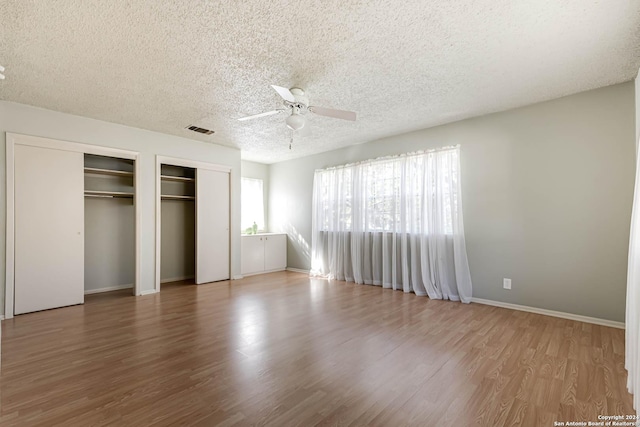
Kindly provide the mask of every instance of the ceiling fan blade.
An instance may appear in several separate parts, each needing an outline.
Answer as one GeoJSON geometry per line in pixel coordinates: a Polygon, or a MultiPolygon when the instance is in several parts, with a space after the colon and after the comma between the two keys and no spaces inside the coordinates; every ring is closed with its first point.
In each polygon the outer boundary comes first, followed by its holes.
{"type": "Polygon", "coordinates": [[[322,107],[314,106],[309,106],[309,110],[314,113],[320,115],[335,118],[352,121],[356,121],[356,113],[350,111],[331,109],[322,107]]]}
{"type": "Polygon", "coordinates": [[[270,86],[285,100],[291,102],[296,102],[296,100],[294,96],[289,89],[282,87],[274,85],[270,86]]]}
{"type": "Polygon", "coordinates": [[[274,110],[249,116],[239,118],[238,121],[243,121],[250,120],[258,118],[263,117],[274,115],[282,112],[286,110],[282,109],[276,109],[278,110],[274,110]]]}

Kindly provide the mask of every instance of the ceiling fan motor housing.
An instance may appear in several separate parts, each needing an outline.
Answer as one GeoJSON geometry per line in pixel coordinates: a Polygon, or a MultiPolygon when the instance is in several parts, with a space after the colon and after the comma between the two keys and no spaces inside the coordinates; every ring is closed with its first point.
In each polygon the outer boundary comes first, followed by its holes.
{"type": "Polygon", "coordinates": [[[309,101],[305,94],[305,93],[302,89],[294,87],[290,89],[291,94],[293,94],[295,98],[296,102],[290,102],[285,100],[284,102],[288,107],[292,109],[292,114],[306,114],[308,110],[308,105],[309,101]]]}

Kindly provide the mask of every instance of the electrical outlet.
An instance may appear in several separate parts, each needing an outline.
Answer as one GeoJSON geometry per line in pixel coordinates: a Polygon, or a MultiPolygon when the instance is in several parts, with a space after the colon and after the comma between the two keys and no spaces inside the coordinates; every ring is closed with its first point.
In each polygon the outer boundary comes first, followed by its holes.
{"type": "Polygon", "coordinates": [[[504,278],[503,281],[503,288],[506,289],[510,290],[511,288],[511,279],[507,278],[504,278]]]}

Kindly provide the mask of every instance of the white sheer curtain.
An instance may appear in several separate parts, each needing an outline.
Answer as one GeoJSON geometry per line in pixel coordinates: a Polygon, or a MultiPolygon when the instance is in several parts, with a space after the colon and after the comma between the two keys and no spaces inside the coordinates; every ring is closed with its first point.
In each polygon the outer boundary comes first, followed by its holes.
{"type": "Polygon", "coordinates": [[[640,157],[636,158],[636,174],[633,207],[631,221],[630,241],[628,261],[626,312],[625,367],[628,371],[627,386],[629,392],[633,394],[633,403],[638,415],[640,415],[640,359],[639,355],[640,313],[640,157]]]}
{"type": "Polygon", "coordinates": [[[472,296],[472,288],[466,252],[463,223],[460,183],[459,146],[363,162],[317,171],[314,177],[312,225],[312,275],[376,285],[429,296],[434,299],[449,299],[469,303],[472,296]]]}

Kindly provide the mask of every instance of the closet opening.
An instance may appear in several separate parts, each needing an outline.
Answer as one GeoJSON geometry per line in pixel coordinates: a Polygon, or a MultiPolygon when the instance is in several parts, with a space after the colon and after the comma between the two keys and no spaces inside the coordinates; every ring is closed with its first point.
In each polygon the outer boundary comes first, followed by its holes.
{"type": "Polygon", "coordinates": [[[161,285],[171,283],[176,286],[197,285],[230,279],[230,183],[231,167],[210,163],[164,156],[156,156],[156,259],[155,291],[161,291],[161,285]]]}
{"type": "Polygon", "coordinates": [[[169,285],[174,286],[195,284],[196,258],[196,169],[166,164],[160,164],[161,201],[160,205],[161,209],[161,242],[160,253],[161,257],[160,280],[161,286],[169,285]]]}
{"type": "Polygon", "coordinates": [[[125,295],[134,294],[136,251],[135,208],[134,204],[135,184],[135,165],[134,160],[90,154],[84,154],[84,218],[85,222],[84,245],[84,295],[120,290],[131,290],[125,295]]]}

